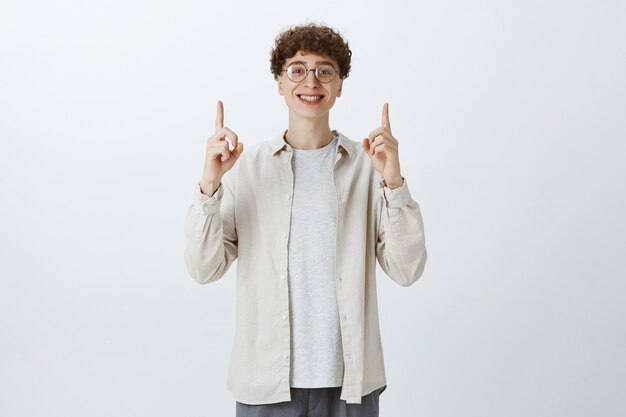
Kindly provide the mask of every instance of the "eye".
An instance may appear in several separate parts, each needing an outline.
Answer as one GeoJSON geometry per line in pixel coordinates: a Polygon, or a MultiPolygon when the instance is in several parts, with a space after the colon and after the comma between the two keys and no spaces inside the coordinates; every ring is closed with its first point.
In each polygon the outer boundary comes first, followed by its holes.
{"type": "Polygon", "coordinates": [[[299,64],[291,64],[288,69],[290,69],[291,73],[295,75],[301,75],[305,73],[305,68],[303,65],[299,64]]]}

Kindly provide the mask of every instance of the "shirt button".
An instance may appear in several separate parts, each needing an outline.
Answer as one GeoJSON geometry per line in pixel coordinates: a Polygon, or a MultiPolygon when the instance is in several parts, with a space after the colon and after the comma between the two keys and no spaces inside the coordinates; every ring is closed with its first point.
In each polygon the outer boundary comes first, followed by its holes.
{"type": "Polygon", "coordinates": [[[291,195],[287,195],[286,197],[288,201],[289,200],[291,199],[291,195]]]}
{"type": "Polygon", "coordinates": [[[289,356],[288,354],[284,354],[283,356],[286,360],[287,358],[288,360],[289,356]]]}
{"type": "Polygon", "coordinates": [[[344,313],[343,317],[344,321],[347,320],[347,317],[344,313]]]}
{"type": "Polygon", "coordinates": [[[287,239],[288,238],[288,234],[286,233],[283,234],[284,239],[287,239]]]}
{"type": "Polygon", "coordinates": [[[287,314],[283,314],[282,316],[283,320],[286,320],[287,318],[287,314]]]}
{"type": "Polygon", "coordinates": [[[287,280],[288,275],[286,274],[283,275],[283,280],[287,280]]]}

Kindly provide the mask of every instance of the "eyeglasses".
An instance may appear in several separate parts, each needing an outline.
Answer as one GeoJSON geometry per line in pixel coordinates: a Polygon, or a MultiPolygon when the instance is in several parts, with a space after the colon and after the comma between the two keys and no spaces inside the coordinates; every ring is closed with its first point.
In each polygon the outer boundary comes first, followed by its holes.
{"type": "Polygon", "coordinates": [[[315,76],[319,81],[323,83],[327,83],[333,80],[336,74],[335,68],[330,64],[322,64],[315,68],[311,69],[307,69],[305,65],[301,63],[292,63],[285,69],[281,71],[287,72],[287,75],[291,81],[295,82],[299,82],[305,79],[308,75],[308,71],[314,71],[315,76]]]}

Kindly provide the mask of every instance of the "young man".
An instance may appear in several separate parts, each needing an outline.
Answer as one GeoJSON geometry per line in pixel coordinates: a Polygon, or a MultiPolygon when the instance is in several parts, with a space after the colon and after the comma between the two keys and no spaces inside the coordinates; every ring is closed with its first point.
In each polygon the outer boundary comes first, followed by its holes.
{"type": "Polygon", "coordinates": [[[310,24],[291,28],[278,36],[271,54],[271,70],[289,110],[288,128],[272,140],[244,149],[235,132],[224,126],[224,108],[218,100],[215,134],[208,139],[204,171],[185,221],[185,262],[191,276],[202,285],[220,279],[238,258],[236,293],[236,333],[230,360],[227,386],[236,398],[236,416],[378,416],[378,395],[387,388],[378,319],[376,287],[376,258],[384,272],[399,285],[409,286],[422,275],[427,257],[421,212],[418,203],[413,200],[399,167],[398,142],[392,134],[387,103],[382,108],[382,122],[360,144],[329,128],[329,112],[342,91],[342,85],[349,72],[351,52],[347,44],[335,30],[322,25],[310,24]]]}

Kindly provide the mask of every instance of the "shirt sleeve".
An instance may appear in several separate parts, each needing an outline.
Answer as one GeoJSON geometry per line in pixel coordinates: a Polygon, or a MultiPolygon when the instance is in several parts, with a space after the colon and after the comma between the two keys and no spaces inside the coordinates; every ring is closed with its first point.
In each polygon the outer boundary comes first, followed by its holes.
{"type": "Polygon", "coordinates": [[[376,256],[381,267],[388,276],[400,285],[405,287],[411,285],[422,275],[427,258],[423,222],[419,204],[413,200],[407,185],[406,180],[403,176],[403,182],[401,186],[393,190],[387,187],[384,179],[379,182],[379,190],[383,200],[381,217],[379,225],[378,236],[376,247],[376,256]]]}
{"type": "Polygon", "coordinates": [[[192,278],[200,284],[206,284],[220,279],[227,271],[238,255],[237,236],[234,214],[234,187],[227,173],[211,197],[201,193],[200,183],[196,184],[192,203],[189,207],[185,218],[184,231],[186,244],[184,254],[184,258],[187,269],[192,278]]]}

